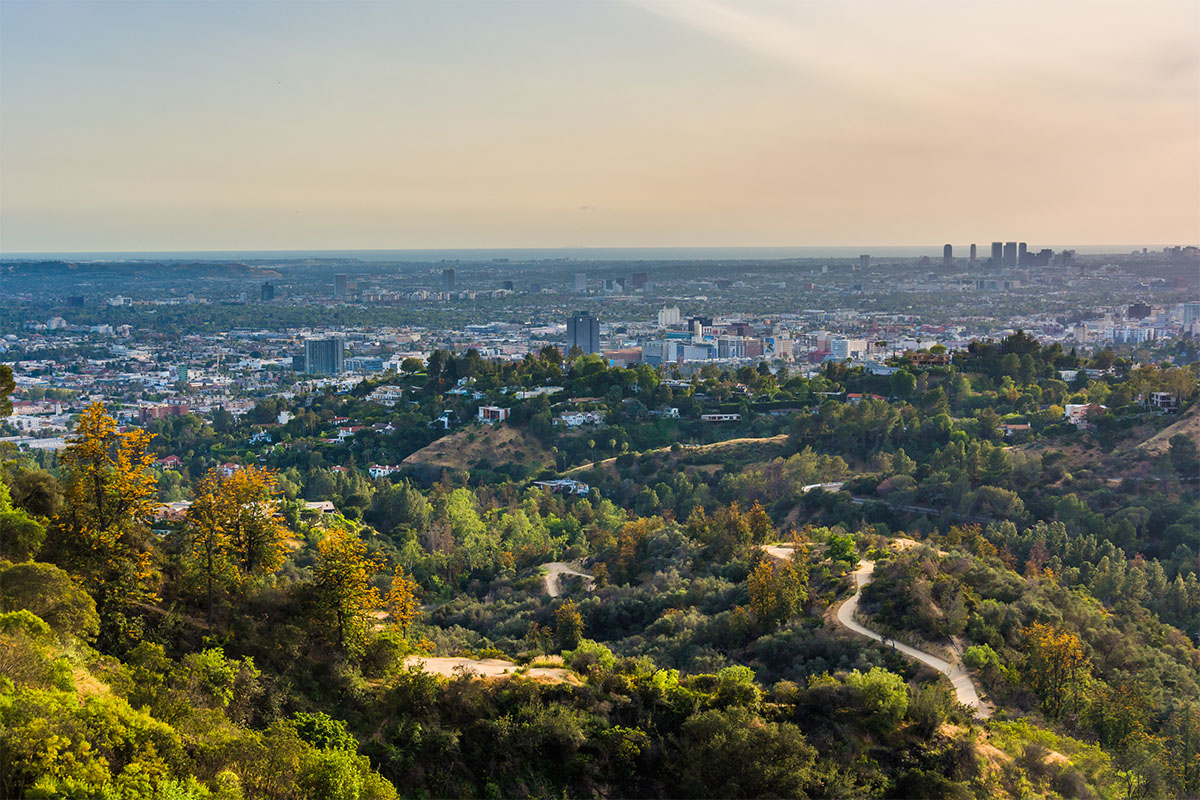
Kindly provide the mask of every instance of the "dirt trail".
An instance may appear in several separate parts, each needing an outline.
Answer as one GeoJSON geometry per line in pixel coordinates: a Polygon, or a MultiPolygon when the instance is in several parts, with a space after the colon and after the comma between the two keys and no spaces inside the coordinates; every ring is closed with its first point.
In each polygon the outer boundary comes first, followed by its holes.
{"type": "MultiPolygon", "coordinates": [[[[741,445],[750,443],[763,445],[784,443],[788,437],[787,433],[770,437],[747,437],[724,440],[702,445],[684,445],[684,453],[688,454],[703,453],[722,448],[741,445]]],[[[613,456],[586,464],[579,465],[566,470],[561,474],[568,475],[581,471],[593,469],[597,467],[606,467],[614,463],[617,457],[613,456]]],[[[671,446],[649,449],[636,454],[640,457],[650,456],[670,452],[671,446]]]]}
{"type": "Polygon", "coordinates": [[[557,597],[561,595],[560,576],[565,575],[582,577],[590,583],[594,581],[594,576],[574,570],[567,562],[550,562],[542,565],[548,571],[544,577],[547,594],[552,597],[557,597]]]}
{"type": "MultiPolygon", "coordinates": [[[[455,677],[458,670],[465,670],[483,677],[503,677],[516,675],[519,668],[518,664],[500,659],[474,659],[458,657],[409,656],[404,662],[409,665],[420,665],[424,671],[448,677],[455,677]]],[[[569,680],[569,672],[566,668],[532,667],[520,674],[529,677],[561,682],[569,680]]]]}
{"type": "Polygon", "coordinates": [[[858,623],[855,618],[863,587],[871,582],[875,564],[869,561],[862,560],[854,574],[856,589],[855,594],[841,605],[836,614],[837,623],[854,632],[885,643],[904,655],[933,667],[950,679],[959,702],[974,709],[976,716],[982,719],[991,717],[992,707],[980,699],[978,692],[972,680],[961,664],[950,662],[902,643],[889,639],[858,623]]]}
{"type": "MultiPolygon", "coordinates": [[[[839,624],[853,632],[863,635],[892,647],[903,655],[926,664],[941,672],[950,679],[959,702],[974,709],[976,716],[982,719],[990,717],[993,710],[990,704],[982,701],[970,676],[960,663],[951,663],[941,658],[888,638],[858,623],[855,618],[863,587],[871,582],[875,565],[873,561],[860,560],[854,574],[856,593],[838,607],[835,618],[839,624]]],[[[793,550],[792,546],[765,545],[761,548],[776,559],[790,559],[793,550]]],[[[901,551],[920,545],[914,539],[896,538],[890,544],[901,551]]],[[[938,550],[938,555],[947,556],[946,551],[938,550]]]]}

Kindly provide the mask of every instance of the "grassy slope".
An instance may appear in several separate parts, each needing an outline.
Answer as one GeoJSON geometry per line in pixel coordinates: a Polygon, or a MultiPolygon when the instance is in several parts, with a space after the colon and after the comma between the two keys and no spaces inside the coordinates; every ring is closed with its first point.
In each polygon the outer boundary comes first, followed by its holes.
{"type": "Polygon", "coordinates": [[[515,462],[523,464],[536,471],[553,465],[553,455],[536,439],[528,434],[525,429],[502,424],[496,425],[469,426],[450,435],[441,438],[404,459],[403,464],[458,469],[471,469],[481,458],[494,466],[515,462]]]}

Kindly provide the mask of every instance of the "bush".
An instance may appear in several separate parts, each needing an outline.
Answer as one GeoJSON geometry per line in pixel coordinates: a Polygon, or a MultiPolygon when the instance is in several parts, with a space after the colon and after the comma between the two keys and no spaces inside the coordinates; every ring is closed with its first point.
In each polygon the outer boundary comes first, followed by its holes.
{"type": "Polygon", "coordinates": [[[1000,657],[988,644],[969,646],[962,657],[964,665],[971,669],[982,670],[990,666],[1000,667],[1000,657]]]}
{"type": "Polygon", "coordinates": [[[574,650],[563,653],[563,660],[571,669],[582,674],[597,674],[611,671],[615,662],[614,654],[606,645],[584,638],[574,650]]]}

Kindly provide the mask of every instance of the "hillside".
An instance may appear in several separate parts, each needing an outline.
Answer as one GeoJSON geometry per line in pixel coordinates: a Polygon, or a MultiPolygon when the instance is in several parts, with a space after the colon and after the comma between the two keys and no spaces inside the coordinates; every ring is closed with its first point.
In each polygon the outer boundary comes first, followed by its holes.
{"type": "Polygon", "coordinates": [[[402,463],[408,465],[463,470],[471,470],[484,461],[490,469],[507,464],[520,464],[532,473],[553,466],[553,457],[549,450],[524,429],[505,424],[493,426],[470,426],[438,440],[408,456],[402,463]]]}
{"type": "Polygon", "coordinates": [[[1139,450],[1152,455],[1159,455],[1167,451],[1170,438],[1178,434],[1185,434],[1200,444],[1200,405],[1194,405],[1184,412],[1177,421],[1149,438],[1138,446],[1139,450]]]}
{"type": "MultiPolygon", "coordinates": [[[[702,445],[687,445],[676,451],[670,446],[643,451],[638,457],[643,458],[668,454],[668,459],[674,464],[697,466],[728,463],[732,461],[755,461],[768,460],[782,454],[787,444],[787,434],[761,438],[738,438],[702,445]]],[[[611,457],[568,469],[564,475],[599,468],[610,470],[615,466],[618,457],[611,457]]]]}

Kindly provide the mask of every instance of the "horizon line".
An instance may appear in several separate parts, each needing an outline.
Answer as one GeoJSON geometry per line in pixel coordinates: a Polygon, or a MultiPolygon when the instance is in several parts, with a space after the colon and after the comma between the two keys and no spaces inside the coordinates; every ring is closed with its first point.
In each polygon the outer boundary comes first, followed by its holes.
{"type": "MultiPolygon", "coordinates": [[[[809,245],[787,244],[747,245],[538,245],[532,246],[410,247],[368,248],[363,247],[279,248],[153,249],[75,250],[28,250],[7,252],[0,249],[0,260],[38,257],[125,256],[199,255],[278,254],[371,253],[448,252],[470,252],[474,253],[540,251],[666,251],[679,250],[718,251],[741,250],[820,250],[883,249],[912,250],[926,248],[937,251],[949,244],[956,248],[983,243],[975,242],[964,245],[944,241],[940,244],[833,244],[809,245]]],[[[1145,249],[1151,252],[1168,247],[1188,247],[1196,245],[1155,243],[1150,244],[1116,243],[1037,244],[1039,248],[1072,248],[1092,250],[1095,255],[1107,254],[1110,247],[1113,254],[1127,254],[1131,251],[1145,249]]],[[[1001,240],[985,240],[988,245],[1001,240]]]]}

